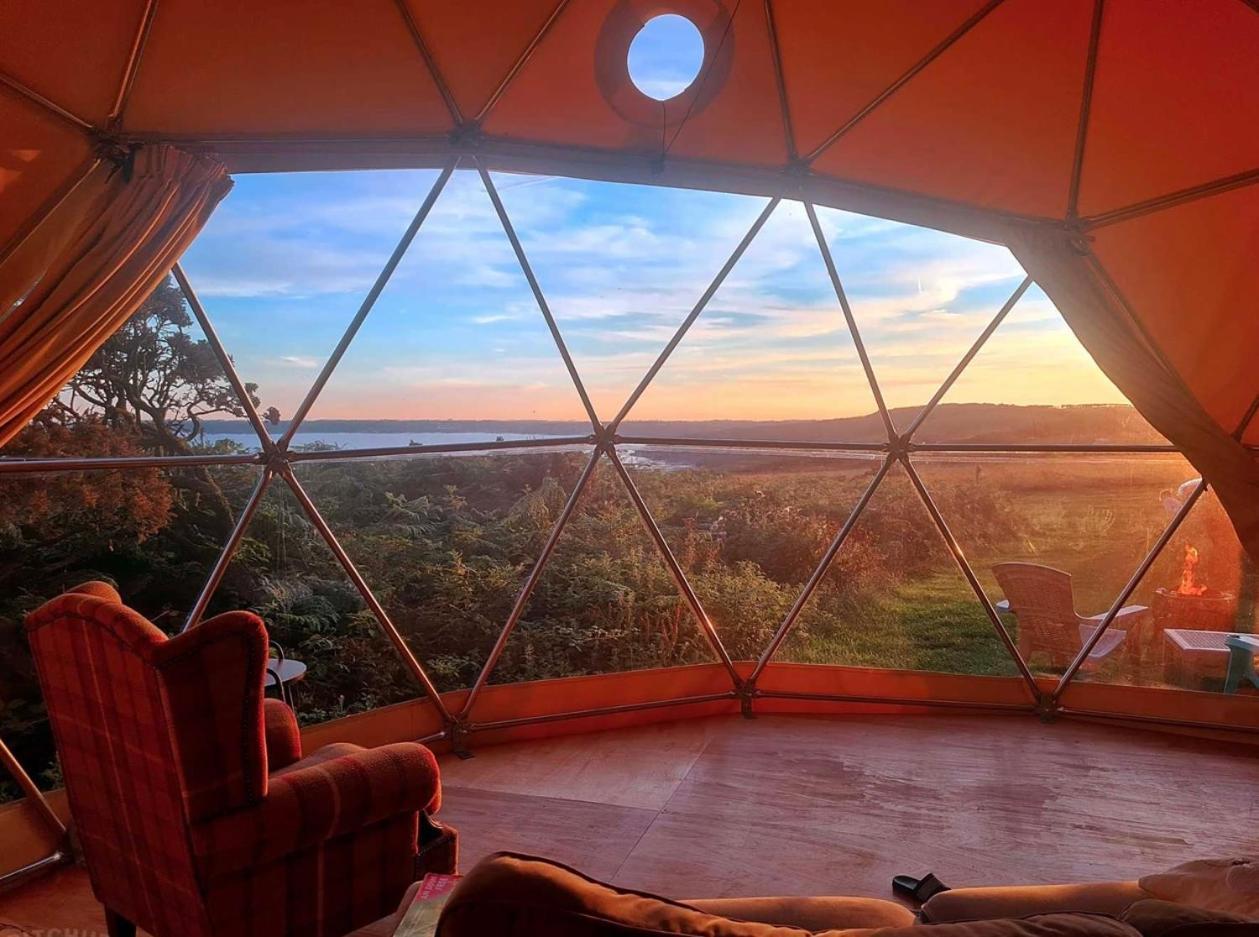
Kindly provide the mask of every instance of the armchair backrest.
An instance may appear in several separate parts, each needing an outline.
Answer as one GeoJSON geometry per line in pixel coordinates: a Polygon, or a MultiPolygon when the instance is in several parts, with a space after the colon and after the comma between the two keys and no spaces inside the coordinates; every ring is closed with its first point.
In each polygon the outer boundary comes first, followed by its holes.
{"type": "Polygon", "coordinates": [[[219,615],[162,644],[152,655],[167,709],[175,760],[180,768],[186,817],[194,822],[255,804],[266,796],[268,775],[263,708],[263,685],[267,656],[267,637],[262,621],[253,613],[238,611],[219,615]]]}
{"type": "Polygon", "coordinates": [[[59,755],[71,810],[96,894],[103,903],[151,932],[197,934],[207,931],[187,827],[198,820],[259,801],[266,793],[267,773],[262,714],[262,686],[267,644],[261,620],[248,613],[223,614],[170,641],[147,619],[123,605],[111,586],[93,582],[50,601],[27,617],[27,630],[59,755]]]}
{"type": "Polygon", "coordinates": [[[1071,575],[1066,572],[1038,564],[1012,562],[994,565],[992,570],[1017,619],[1019,636],[1019,649],[1025,656],[1036,651],[1047,652],[1055,664],[1064,657],[1069,663],[1080,646],[1078,626],[1079,618],[1075,610],[1071,575]]]}

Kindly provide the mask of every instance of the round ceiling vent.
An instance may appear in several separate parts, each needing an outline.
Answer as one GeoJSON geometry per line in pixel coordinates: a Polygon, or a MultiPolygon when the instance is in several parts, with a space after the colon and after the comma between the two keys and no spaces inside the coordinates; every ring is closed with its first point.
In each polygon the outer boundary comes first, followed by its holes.
{"type": "Polygon", "coordinates": [[[699,73],[704,59],[704,42],[701,32],[689,18],[675,14],[664,14],[652,18],[645,23],[633,39],[628,50],[627,63],[630,80],[643,95],[658,101],[667,101],[683,93],[693,84],[699,73]]]}

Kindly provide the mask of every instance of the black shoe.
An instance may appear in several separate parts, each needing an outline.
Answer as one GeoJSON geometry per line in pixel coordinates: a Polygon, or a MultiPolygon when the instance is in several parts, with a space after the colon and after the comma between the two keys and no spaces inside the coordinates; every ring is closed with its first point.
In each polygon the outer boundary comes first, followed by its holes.
{"type": "Polygon", "coordinates": [[[901,898],[919,903],[924,903],[933,896],[939,893],[950,890],[948,886],[944,885],[934,874],[929,873],[920,879],[907,875],[898,875],[893,877],[892,884],[893,893],[901,898]]]}

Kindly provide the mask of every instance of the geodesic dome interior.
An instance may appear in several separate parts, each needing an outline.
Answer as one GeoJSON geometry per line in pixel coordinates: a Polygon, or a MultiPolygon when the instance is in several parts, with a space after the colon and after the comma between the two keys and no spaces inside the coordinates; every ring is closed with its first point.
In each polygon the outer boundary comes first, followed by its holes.
{"type": "MultiPolygon", "coordinates": [[[[461,738],[555,720],[625,719],[636,711],[927,705],[1025,711],[1063,710],[1192,725],[1259,726],[1247,699],[1154,684],[1138,667],[1096,680],[1091,658],[1127,603],[1179,574],[1182,525],[1200,517],[1232,591],[1245,597],[1255,546],[1257,493],[1259,293],[1259,12],[1249,0],[1147,3],[1136,0],[957,0],[928,4],[784,0],[538,0],[449,4],[412,2],[200,4],[182,0],[113,0],[91,3],[9,4],[0,14],[0,122],[6,130],[0,178],[0,266],[97,167],[137,148],[167,143],[223,161],[234,174],[353,170],[426,171],[409,220],[336,346],[285,414],[282,432],[269,432],[235,373],[231,336],[218,338],[214,299],[200,300],[195,246],[175,276],[204,343],[258,435],[245,452],[145,458],[128,453],[4,460],[5,477],[52,479],[74,472],[242,472],[229,530],[180,618],[193,625],[263,524],[300,526],[324,559],[295,552],[294,564],[325,562],[361,601],[375,641],[392,643],[408,692],[428,699],[407,710],[410,736],[461,738]],[[510,253],[569,397],[571,431],[532,438],[326,450],[288,447],[300,424],[337,390],[338,364],[361,347],[395,271],[426,251],[426,225],[461,191],[475,191],[499,251],[510,253]],[[628,385],[605,388],[568,341],[574,331],[550,301],[539,249],[513,222],[530,204],[512,181],[540,174],[626,188],[628,202],[657,190],[723,193],[747,199],[747,217],[628,385]],[[760,429],[673,433],[663,417],[636,428],[654,390],[704,359],[695,339],[767,229],[790,223],[816,248],[809,274],[830,290],[829,327],[842,337],[850,370],[877,416],[861,437],[799,438],[760,429]],[[399,618],[423,593],[373,584],[386,541],[361,539],[324,515],[355,497],[345,480],[319,476],[329,466],[358,463],[386,488],[405,463],[447,467],[462,456],[549,462],[511,504],[477,504],[484,517],[542,516],[542,533],[513,558],[520,578],[491,582],[501,599],[480,618],[475,660],[458,668],[399,618]],[[953,494],[956,467],[975,473],[975,490],[998,484],[1013,460],[1036,456],[1054,472],[1075,456],[1082,487],[1103,456],[1178,460],[1140,484],[1172,497],[1137,534],[1114,527],[1114,489],[1099,494],[1079,530],[1123,553],[1124,576],[1095,585],[1098,624],[1064,666],[1028,662],[988,570],[999,560],[967,521],[984,508],[953,494]],[[834,246],[843,211],[1009,247],[1026,273],[909,411],[885,398],[892,370],[864,345],[863,307],[845,289],[852,272],[834,246]],[[732,453],[764,467],[792,460],[803,479],[843,477],[805,570],[755,612],[762,630],[736,627],[730,607],[755,601],[699,574],[694,520],[663,501],[669,485],[634,461],[646,450],[732,453]],[[1041,290],[1151,427],[1145,440],[961,439],[939,423],[952,389],[982,366],[987,342],[999,343],[1029,290],[1041,290]],[[938,570],[962,581],[991,657],[952,669],[910,643],[870,651],[849,635],[827,659],[792,645],[819,589],[863,569],[845,564],[865,546],[899,539],[895,525],[867,531],[868,510],[929,537],[938,570]],[[565,556],[567,537],[594,544],[612,528],[583,521],[619,512],[639,523],[635,557],[647,557],[674,595],[652,640],[670,650],[649,659],[610,653],[583,678],[529,663],[529,606],[555,564],[579,565],[605,585],[600,607],[626,610],[634,594],[611,567],[565,556]],[[648,19],[667,12],[690,20],[704,41],[697,75],[680,93],[659,102],[637,89],[626,67],[631,41],[648,19]],[[1124,367],[1105,351],[1095,293],[1114,305],[1155,361],[1124,367]],[[1161,406],[1169,386],[1195,409],[1191,432],[1161,406]],[[500,686],[493,675],[506,656],[516,676],[500,686]]],[[[723,513],[704,540],[730,543],[738,517],[723,513]]],[[[418,528],[427,522],[412,498],[392,506],[418,528]]],[[[786,504],[783,526],[806,522],[786,504]]]]}

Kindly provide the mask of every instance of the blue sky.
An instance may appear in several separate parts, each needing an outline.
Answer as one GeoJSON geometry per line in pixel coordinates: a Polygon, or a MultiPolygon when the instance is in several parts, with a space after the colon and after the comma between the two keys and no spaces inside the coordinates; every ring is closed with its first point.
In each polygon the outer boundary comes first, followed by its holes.
{"type": "MultiPolygon", "coordinates": [[[[582,418],[581,406],[487,196],[474,172],[457,171],[311,414],[332,418],[582,418]]],[[[333,348],[435,178],[435,171],[242,175],[183,260],[185,267],[245,379],[258,382],[263,403],[290,414],[333,348]]],[[[614,414],[765,204],[764,198],[500,173],[494,179],[601,417],[614,414]]],[[[874,406],[808,222],[799,204],[783,202],[631,415],[642,418],[709,419],[821,418],[869,413],[874,406]]],[[[899,407],[924,402],[1020,280],[1023,271],[1004,248],[913,227],[822,208],[822,224],[888,402],[899,407]]],[[[946,400],[1027,403],[1119,402],[1121,398],[1091,363],[1043,294],[1032,290],[946,400]]]]}
{"type": "Polygon", "coordinates": [[[631,78],[640,91],[657,100],[667,100],[684,91],[694,80],[701,68],[704,52],[704,43],[699,30],[686,18],[676,14],[664,14],[650,19],[634,38],[629,47],[627,65],[631,78]]]}

